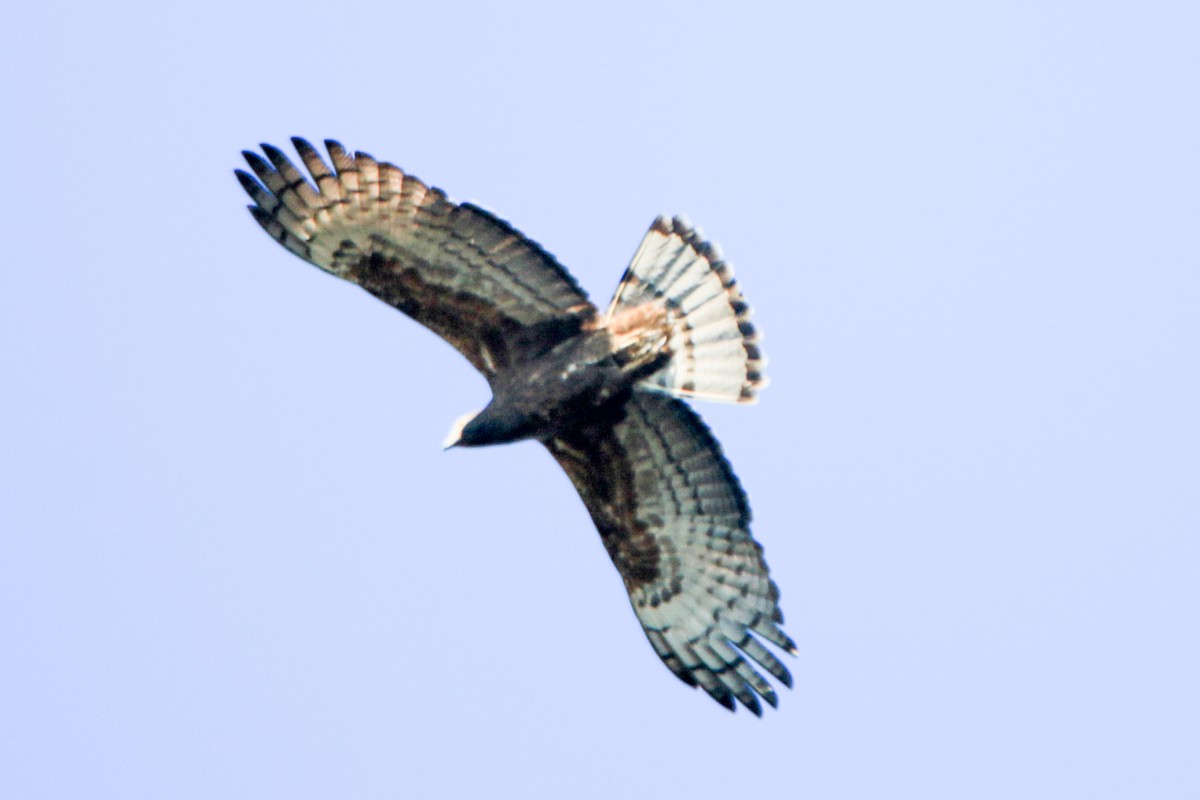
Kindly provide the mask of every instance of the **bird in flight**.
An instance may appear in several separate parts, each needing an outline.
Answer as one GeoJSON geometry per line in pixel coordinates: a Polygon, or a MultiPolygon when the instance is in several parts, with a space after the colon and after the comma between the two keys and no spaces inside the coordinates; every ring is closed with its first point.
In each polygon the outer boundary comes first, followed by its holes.
{"type": "Polygon", "coordinates": [[[653,649],[675,675],[733,711],[736,700],[761,717],[760,698],[777,707],[777,693],[751,662],[790,687],[791,673],[760,639],[795,655],[795,644],[780,628],[779,592],[749,527],[751,515],[745,494],[712,433],[681,397],[751,404],[765,385],[764,362],[749,309],[720,251],[683,217],[655,219],[603,312],[593,305],[571,275],[547,251],[489,212],[471,203],[457,203],[395,166],[327,140],[332,169],[310,143],[295,137],[292,142],[311,178],[272,145],[244,155],[253,173],[235,172],[253,202],[248,209],[264,230],[289,251],[327,272],[351,282],[433,330],[465,356],[486,378],[494,396],[484,410],[456,421],[446,446],[477,446],[535,439],[544,445],[568,475],[590,513],[653,649]]]}

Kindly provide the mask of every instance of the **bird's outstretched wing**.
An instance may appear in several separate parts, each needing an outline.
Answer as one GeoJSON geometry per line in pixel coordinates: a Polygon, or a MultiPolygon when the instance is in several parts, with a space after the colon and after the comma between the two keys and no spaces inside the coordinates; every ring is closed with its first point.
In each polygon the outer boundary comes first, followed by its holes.
{"type": "Polygon", "coordinates": [[[743,656],[747,656],[785,685],[791,686],[790,672],[755,636],[794,654],[794,643],[780,629],[779,590],[769,577],[761,546],[749,534],[750,513],[744,493],[714,438],[699,417],[684,402],[656,393],[635,389],[628,401],[606,418],[598,417],[548,441],[547,446],[578,489],[625,584],[635,612],[656,652],[676,675],[691,686],[699,686],[720,703],[733,710],[735,698],[756,714],[761,714],[759,696],[775,707],[778,699],[772,686],[743,656]]]}
{"type": "Polygon", "coordinates": [[[449,342],[490,379],[500,369],[575,333],[596,311],[578,284],[554,258],[508,224],[475,205],[450,202],[442,191],[428,186],[398,168],[361,152],[351,155],[338,142],[326,141],[333,167],[332,171],[309,143],[296,137],[292,142],[312,177],[311,182],[279,149],[263,144],[266,159],[252,152],[243,153],[255,176],[238,169],[237,177],[254,202],[249,208],[257,222],[287,249],[324,270],[357,284],[417,320],[449,342]]]}

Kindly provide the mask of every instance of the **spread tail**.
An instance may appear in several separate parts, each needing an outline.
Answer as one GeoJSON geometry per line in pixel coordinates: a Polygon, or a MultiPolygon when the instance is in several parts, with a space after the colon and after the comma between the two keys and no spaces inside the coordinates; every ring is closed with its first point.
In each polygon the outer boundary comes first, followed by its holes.
{"type": "Polygon", "coordinates": [[[762,370],[766,361],[757,343],[760,337],[750,321],[751,312],[733,277],[732,267],[723,261],[718,246],[709,242],[682,215],[669,220],[659,216],[650,228],[620,282],[605,317],[606,326],[616,336],[629,330],[652,326],[670,356],[665,365],[641,381],[641,386],[676,396],[728,402],[753,403],[767,382],[762,370]]]}

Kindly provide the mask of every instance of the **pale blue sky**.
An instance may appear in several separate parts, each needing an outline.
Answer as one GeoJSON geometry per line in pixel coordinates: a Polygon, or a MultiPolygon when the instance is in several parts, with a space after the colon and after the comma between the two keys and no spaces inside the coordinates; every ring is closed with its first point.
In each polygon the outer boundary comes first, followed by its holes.
{"type": "Polygon", "coordinates": [[[615,3],[581,12],[573,5],[213,3],[189,9],[158,4],[41,4],[9,10],[1,34],[4,282],[0,300],[0,798],[766,797],[789,798],[1200,797],[1200,423],[1200,6],[1193,2],[821,3],[722,6],[615,3]],[[732,715],[670,676],[646,643],[582,505],[547,453],[534,444],[442,454],[438,443],[454,418],[487,402],[485,382],[447,346],[397,312],[287,255],[254,225],[233,175],[242,148],[333,136],[499,213],[557,255],[602,303],[655,214],[686,212],[725,248],[765,333],[772,385],[753,409],[700,405],[747,488],[798,655],[778,712],[732,715]]]}

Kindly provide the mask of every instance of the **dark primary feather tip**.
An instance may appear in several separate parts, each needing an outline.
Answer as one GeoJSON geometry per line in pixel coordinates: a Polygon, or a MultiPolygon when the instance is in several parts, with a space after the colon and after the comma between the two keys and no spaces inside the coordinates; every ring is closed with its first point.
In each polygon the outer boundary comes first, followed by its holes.
{"type": "Polygon", "coordinates": [[[243,151],[243,155],[247,162],[257,175],[261,178],[265,175],[269,175],[274,172],[273,167],[265,161],[262,157],[255,153],[250,151],[243,151]]]}
{"type": "Polygon", "coordinates": [[[345,149],[339,141],[332,139],[324,139],[324,145],[331,153],[335,151],[344,151],[345,149]]]}
{"type": "Polygon", "coordinates": [[[288,160],[285,154],[279,149],[267,143],[261,143],[260,146],[263,151],[273,163],[278,164],[282,162],[286,163],[288,160]]]}
{"type": "Polygon", "coordinates": [[[235,175],[241,185],[247,193],[253,195],[256,191],[261,190],[261,186],[255,178],[243,170],[239,169],[235,169],[235,175]]]}
{"type": "Polygon", "coordinates": [[[310,143],[302,137],[297,136],[293,136],[290,140],[293,145],[297,150],[304,149],[313,149],[310,143]]]}

